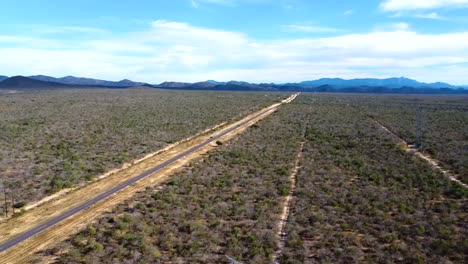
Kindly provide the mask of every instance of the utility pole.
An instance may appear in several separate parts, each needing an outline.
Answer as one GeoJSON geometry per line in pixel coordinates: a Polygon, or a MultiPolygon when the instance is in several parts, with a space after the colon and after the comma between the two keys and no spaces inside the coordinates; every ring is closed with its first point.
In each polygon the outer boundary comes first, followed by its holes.
{"type": "MultiPolygon", "coordinates": [[[[3,187],[3,183],[4,182],[0,181],[0,192],[3,187]]],[[[6,203],[4,205],[6,208],[6,203]]],[[[3,211],[5,211],[4,209],[3,211]]],[[[5,216],[6,218],[6,215],[5,216]]]]}
{"type": "Polygon", "coordinates": [[[5,217],[8,217],[8,211],[7,198],[6,187],[4,183],[3,181],[1,185],[3,186],[4,198],[4,205],[5,217]]]}
{"type": "Polygon", "coordinates": [[[423,139],[424,135],[424,120],[423,111],[421,105],[419,105],[417,109],[416,118],[416,137],[415,148],[419,150],[423,149],[422,148],[423,139]]]}
{"type": "Polygon", "coordinates": [[[15,213],[14,202],[13,190],[11,187],[10,191],[11,197],[11,203],[12,215],[16,214],[15,213]]]}

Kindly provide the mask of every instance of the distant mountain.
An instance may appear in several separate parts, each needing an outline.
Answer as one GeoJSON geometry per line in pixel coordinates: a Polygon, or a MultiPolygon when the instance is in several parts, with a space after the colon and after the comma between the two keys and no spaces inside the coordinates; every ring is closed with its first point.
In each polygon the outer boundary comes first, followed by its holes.
{"type": "Polygon", "coordinates": [[[4,80],[10,78],[8,76],[4,76],[0,75],[0,82],[4,80]]]}
{"type": "Polygon", "coordinates": [[[354,79],[348,80],[337,78],[325,78],[313,81],[306,81],[298,83],[290,83],[286,85],[293,85],[303,87],[317,87],[325,85],[328,85],[336,87],[346,87],[369,86],[377,87],[398,88],[406,87],[423,88],[456,88],[458,87],[449,84],[440,82],[434,83],[423,83],[414,80],[402,77],[400,78],[376,79],[371,78],[365,79],[354,79]]]}
{"type": "Polygon", "coordinates": [[[224,84],[234,85],[247,86],[253,84],[251,83],[250,83],[242,81],[238,81],[232,80],[228,82],[220,82],[212,80],[209,80],[205,82],[208,83],[216,85],[226,85],[224,84]]]}
{"type": "Polygon", "coordinates": [[[183,83],[184,84],[178,83],[175,84],[171,83],[163,83],[163,85],[156,85],[152,87],[157,88],[176,90],[198,90],[221,91],[297,91],[304,90],[303,88],[296,86],[289,86],[270,84],[255,84],[243,82],[233,82],[221,83],[216,85],[212,82],[205,81],[207,82],[200,82],[191,84],[183,83]]]}
{"type": "Polygon", "coordinates": [[[10,89],[14,90],[31,89],[52,89],[67,88],[71,88],[71,86],[66,84],[60,83],[52,82],[37,80],[22,76],[15,76],[6,79],[0,82],[0,89],[10,89]]]}
{"type": "Polygon", "coordinates": [[[218,85],[222,85],[220,84],[216,84],[211,82],[205,81],[207,82],[201,82],[195,83],[189,86],[191,88],[196,89],[194,88],[205,89],[210,89],[216,87],[218,85]]]}
{"type": "Polygon", "coordinates": [[[224,84],[232,85],[245,86],[249,86],[254,84],[242,81],[230,81],[224,84]]]}
{"type": "Polygon", "coordinates": [[[139,82],[134,82],[130,80],[125,79],[117,82],[95,79],[79,77],[69,76],[58,78],[48,76],[40,75],[30,76],[30,78],[37,80],[67,84],[72,85],[96,86],[117,87],[133,87],[142,86],[146,84],[139,82]]]}
{"type": "Polygon", "coordinates": [[[293,84],[284,85],[268,84],[256,84],[241,82],[231,82],[215,85],[213,83],[201,82],[201,83],[172,85],[165,85],[165,87],[155,86],[155,88],[159,88],[177,90],[200,90],[223,91],[280,91],[284,92],[288,91],[295,92],[299,91],[304,92],[319,92],[342,93],[375,93],[382,94],[386,93],[395,94],[468,94],[468,90],[459,87],[457,88],[438,88],[424,87],[418,88],[405,86],[403,87],[394,88],[381,86],[369,86],[365,85],[353,86],[338,86],[326,84],[315,87],[307,86],[305,87],[293,84]],[[212,85],[206,85],[207,83],[212,85]]]}
{"type": "Polygon", "coordinates": [[[228,83],[217,85],[209,89],[210,90],[225,91],[280,91],[281,87],[273,85],[255,84],[236,82],[228,82],[228,83]]]}
{"type": "Polygon", "coordinates": [[[123,79],[123,80],[116,82],[114,82],[114,86],[120,87],[118,86],[125,87],[133,87],[142,86],[146,84],[146,83],[139,82],[135,82],[127,79],[123,79]]]}
{"type": "Polygon", "coordinates": [[[186,89],[193,90],[204,90],[208,89],[209,90],[216,89],[225,90],[231,88],[235,90],[253,90],[251,89],[259,85],[246,82],[236,81],[223,82],[219,82],[212,80],[207,81],[194,83],[174,82],[164,82],[158,85],[155,85],[155,87],[160,88],[186,89]]]}
{"type": "Polygon", "coordinates": [[[182,88],[187,87],[193,84],[189,83],[179,82],[163,82],[163,83],[155,85],[153,86],[160,88],[182,88]]]}
{"type": "Polygon", "coordinates": [[[334,92],[343,93],[362,93],[385,94],[468,94],[468,90],[461,88],[433,88],[427,87],[423,88],[407,87],[393,88],[377,86],[357,86],[343,87],[339,87],[328,85],[318,86],[320,87],[308,88],[302,88],[302,91],[309,92],[325,92],[336,93],[334,92]]]}
{"type": "Polygon", "coordinates": [[[5,80],[0,79],[0,89],[7,90],[29,89],[38,88],[43,89],[88,88],[117,88],[122,89],[134,87],[139,87],[156,88],[178,90],[203,90],[226,91],[292,91],[315,92],[334,92],[357,93],[398,93],[405,94],[409,93],[420,94],[468,94],[468,86],[453,86],[442,82],[428,84],[405,78],[373,79],[358,79],[346,80],[338,78],[326,78],[313,81],[306,81],[298,83],[281,84],[265,83],[258,84],[239,81],[219,82],[212,80],[194,83],[178,82],[164,82],[160,84],[152,85],[140,82],[135,82],[125,79],[121,81],[117,82],[69,76],[61,78],[57,78],[41,75],[28,77],[16,76],[11,78],[0,76],[5,80]]]}
{"type": "Polygon", "coordinates": [[[216,85],[222,84],[225,84],[225,82],[220,82],[212,80],[208,80],[205,82],[216,85]]]}

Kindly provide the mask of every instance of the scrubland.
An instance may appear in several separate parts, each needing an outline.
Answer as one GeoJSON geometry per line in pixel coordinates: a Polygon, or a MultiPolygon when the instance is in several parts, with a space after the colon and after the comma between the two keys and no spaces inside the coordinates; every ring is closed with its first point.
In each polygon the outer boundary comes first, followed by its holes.
{"type": "Polygon", "coordinates": [[[148,188],[132,199],[101,218],[80,233],[47,254],[60,255],[59,263],[91,262],[104,263],[144,262],[151,263],[165,262],[202,263],[225,263],[227,254],[240,261],[256,263],[268,263],[272,258],[276,245],[277,223],[281,213],[281,203],[289,191],[289,177],[298,150],[302,126],[302,114],[289,111],[281,111],[274,114],[275,118],[268,118],[252,126],[237,138],[229,142],[219,142],[217,150],[173,176],[163,187],[148,188]]]}
{"type": "Polygon", "coordinates": [[[0,96],[0,179],[9,190],[13,192],[16,207],[21,207],[27,202],[34,201],[65,188],[90,180],[108,170],[162,148],[167,145],[195,134],[217,124],[237,118],[279,100],[284,94],[209,92],[177,92],[152,89],[100,90],[80,90],[44,91],[5,95],[0,96]]]}
{"type": "Polygon", "coordinates": [[[411,144],[415,144],[417,111],[420,107],[422,114],[423,131],[422,152],[441,162],[442,167],[450,170],[457,174],[464,183],[468,183],[468,96],[419,96],[411,95],[403,96],[363,96],[349,97],[348,102],[368,114],[368,115],[411,144]]]}
{"type": "MultiPolygon", "coordinates": [[[[375,103],[384,101],[390,104],[404,104],[395,109],[406,109],[405,98],[383,96],[303,94],[295,101],[249,129],[231,142],[220,142],[217,149],[175,175],[163,186],[148,188],[55,248],[42,254],[58,256],[57,263],[124,263],[128,262],[155,263],[225,263],[227,255],[245,263],[270,263],[277,246],[277,230],[282,203],[289,191],[289,177],[301,142],[305,142],[296,182],[296,188],[286,229],[287,235],[286,246],[279,263],[466,263],[468,248],[467,189],[451,181],[420,158],[403,150],[398,140],[373,121],[386,122],[384,108],[375,103]],[[300,136],[305,128],[305,137],[300,136]]],[[[463,126],[439,127],[454,130],[455,135],[463,134],[463,126]]],[[[454,106],[465,107],[463,100],[455,99],[454,106]]],[[[411,132],[412,121],[403,121],[405,127],[411,132]]],[[[433,103],[441,98],[422,98],[433,103]]],[[[427,137],[427,145],[435,144],[427,137]]],[[[466,150],[461,149],[461,155],[466,155],[466,150]]],[[[441,112],[434,106],[433,112],[441,112]]]]}
{"type": "Polygon", "coordinates": [[[467,240],[467,189],[449,180],[416,156],[402,150],[396,139],[383,130],[368,117],[367,112],[363,112],[351,105],[345,96],[323,95],[319,96],[304,96],[299,99],[303,106],[300,111],[309,113],[310,122],[306,135],[305,149],[297,181],[297,188],[294,203],[288,225],[288,238],[282,263],[462,263],[466,260],[468,247],[467,240]]]}

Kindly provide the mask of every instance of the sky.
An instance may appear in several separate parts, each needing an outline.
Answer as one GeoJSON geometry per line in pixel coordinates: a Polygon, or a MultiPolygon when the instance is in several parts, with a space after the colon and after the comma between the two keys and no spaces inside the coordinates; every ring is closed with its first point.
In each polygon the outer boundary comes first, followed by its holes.
{"type": "Polygon", "coordinates": [[[128,79],[153,83],[168,81],[194,82],[208,80],[286,83],[323,78],[383,78],[403,76],[426,82],[442,81],[458,85],[468,85],[468,0],[321,0],[116,0],[108,1],[82,0],[78,1],[48,0],[0,0],[0,75],[45,75],[60,77],[69,75],[111,80],[128,79]]]}

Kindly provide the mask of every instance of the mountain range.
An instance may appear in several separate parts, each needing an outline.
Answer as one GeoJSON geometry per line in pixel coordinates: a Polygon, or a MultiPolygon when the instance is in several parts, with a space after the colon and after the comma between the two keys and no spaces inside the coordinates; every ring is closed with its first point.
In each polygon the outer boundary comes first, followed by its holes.
{"type": "Polygon", "coordinates": [[[72,85],[98,86],[119,87],[128,87],[141,86],[145,84],[140,82],[134,82],[130,80],[125,79],[117,82],[88,78],[69,76],[58,78],[42,75],[37,75],[33,76],[29,76],[29,78],[42,81],[60,83],[72,85]]]}
{"type": "Polygon", "coordinates": [[[367,86],[377,87],[396,88],[408,87],[419,88],[458,88],[458,87],[445,83],[440,82],[432,83],[425,83],[402,77],[398,78],[378,79],[373,78],[361,79],[356,79],[346,80],[338,78],[325,78],[313,81],[306,81],[299,83],[293,83],[288,85],[293,85],[303,87],[318,87],[324,85],[328,85],[336,87],[344,87],[367,86]]]}
{"type": "Polygon", "coordinates": [[[0,89],[15,89],[19,90],[28,89],[47,89],[68,88],[72,88],[73,86],[61,83],[45,81],[38,80],[26,77],[20,76],[14,76],[16,77],[7,78],[0,82],[0,89]]]}
{"type": "Polygon", "coordinates": [[[265,83],[258,84],[239,81],[219,82],[212,80],[194,83],[180,82],[164,82],[160,84],[149,84],[141,82],[136,82],[125,79],[118,82],[87,78],[69,76],[58,78],[42,75],[37,75],[28,77],[20,76],[9,77],[5,76],[0,76],[0,89],[20,90],[23,89],[44,89],[97,88],[117,88],[122,89],[136,87],[143,87],[180,90],[209,90],[232,91],[294,91],[317,92],[342,92],[365,93],[410,93],[433,94],[468,94],[468,86],[456,86],[441,82],[433,83],[425,83],[402,77],[400,78],[376,79],[354,79],[348,80],[337,78],[326,78],[317,80],[283,84],[265,83]]]}

